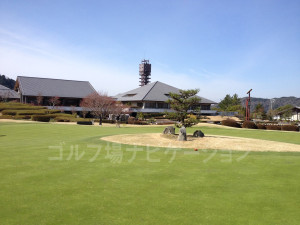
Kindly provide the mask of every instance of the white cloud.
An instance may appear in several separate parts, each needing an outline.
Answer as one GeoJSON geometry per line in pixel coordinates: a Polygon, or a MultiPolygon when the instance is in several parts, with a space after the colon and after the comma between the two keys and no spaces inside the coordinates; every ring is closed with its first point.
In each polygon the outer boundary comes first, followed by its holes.
{"type": "MultiPolygon", "coordinates": [[[[91,62],[79,59],[76,55],[72,56],[69,52],[65,53],[62,51],[57,50],[57,46],[52,46],[49,44],[44,44],[44,47],[36,46],[32,42],[27,42],[28,47],[24,49],[20,43],[13,45],[3,46],[3,41],[0,45],[0,61],[1,73],[14,78],[19,75],[27,76],[55,78],[61,79],[82,80],[90,81],[96,90],[108,92],[108,94],[113,95],[138,87],[139,77],[137,70],[133,71],[124,71],[114,65],[106,65],[100,62],[91,62]]],[[[234,93],[241,93],[247,89],[245,84],[234,80],[221,78],[217,75],[204,70],[200,72],[193,70],[189,70],[187,74],[170,72],[165,66],[161,68],[152,68],[152,76],[151,81],[160,81],[182,89],[200,88],[199,95],[212,100],[218,101],[231,91],[234,93]]],[[[138,69],[138,62],[136,66],[138,69]]]]}
{"type": "MultiPolygon", "coordinates": [[[[91,61],[85,58],[87,56],[81,56],[80,52],[71,46],[62,46],[56,43],[29,36],[20,35],[6,30],[0,29],[1,38],[0,39],[0,73],[15,79],[19,75],[77,80],[87,80],[93,85],[96,90],[107,92],[111,96],[138,87],[139,82],[138,67],[138,61],[136,64],[136,70],[132,71],[123,69],[122,65],[105,64],[99,60],[95,60],[91,61]]],[[[262,84],[256,81],[249,82],[232,74],[242,73],[253,65],[251,61],[248,65],[247,60],[231,74],[223,75],[214,73],[205,69],[196,70],[192,68],[188,69],[186,73],[177,73],[170,70],[170,66],[163,64],[156,63],[156,67],[152,69],[152,76],[151,81],[160,81],[182,89],[200,88],[199,95],[217,102],[227,94],[232,94],[236,93],[241,97],[246,96],[247,91],[252,87],[257,97],[273,97],[281,94],[272,88],[268,89],[268,96],[262,84]]],[[[252,55],[261,55],[262,50],[256,50],[252,55]]]]}

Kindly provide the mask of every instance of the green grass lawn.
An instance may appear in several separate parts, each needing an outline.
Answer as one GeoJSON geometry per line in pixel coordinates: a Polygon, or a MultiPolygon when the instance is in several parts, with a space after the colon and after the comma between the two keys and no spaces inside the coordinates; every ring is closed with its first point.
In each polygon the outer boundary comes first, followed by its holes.
{"type": "MultiPolygon", "coordinates": [[[[0,123],[0,224],[29,224],[68,224],[72,225],[81,224],[105,225],[116,224],[164,224],[231,224],[271,224],[299,224],[300,218],[299,208],[300,202],[300,153],[287,153],[255,152],[251,153],[223,151],[200,151],[198,155],[191,149],[174,149],[137,147],[113,144],[99,140],[103,136],[126,133],[141,133],[162,132],[163,128],[155,127],[124,128],[49,124],[39,123],[0,123]]],[[[292,143],[300,145],[300,133],[216,128],[205,127],[200,129],[206,134],[211,134],[246,137],[292,143]]],[[[200,128],[189,128],[188,133],[200,128]]]]}

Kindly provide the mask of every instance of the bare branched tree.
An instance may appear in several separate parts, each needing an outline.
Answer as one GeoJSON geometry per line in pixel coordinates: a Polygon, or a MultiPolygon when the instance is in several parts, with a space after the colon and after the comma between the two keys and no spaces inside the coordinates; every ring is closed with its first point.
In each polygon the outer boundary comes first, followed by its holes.
{"type": "Polygon", "coordinates": [[[49,100],[50,105],[51,103],[52,108],[56,107],[55,106],[60,104],[60,101],[58,96],[54,96],[56,97],[51,97],[49,100]]]}
{"type": "Polygon", "coordinates": [[[99,124],[100,125],[102,125],[102,121],[104,117],[108,116],[111,113],[116,114],[114,113],[119,113],[120,115],[121,110],[121,106],[122,104],[116,102],[113,98],[109,97],[106,93],[102,92],[94,92],[83,99],[80,105],[83,109],[84,112],[90,111],[93,116],[100,119],[99,124]]]}
{"type": "Polygon", "coordinates": [[[82,108],[82,114],[84,118],[85,118],[87,114],[89,111],[89,103],[88,98],[84,98],[80,103],[80,107],[82,108]]]}
{"type": "Polygon", "coordinates": [[[43,97],[41,93],[38,93],[38,96],[36,97],[37,103],[38,105],[42,105],[43,99],[43,97]]]}

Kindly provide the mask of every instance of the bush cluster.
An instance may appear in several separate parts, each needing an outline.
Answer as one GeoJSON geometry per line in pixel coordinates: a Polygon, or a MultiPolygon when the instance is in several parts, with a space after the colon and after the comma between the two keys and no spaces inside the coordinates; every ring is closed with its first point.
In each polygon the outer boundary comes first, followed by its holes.
{"type": "Polygon", "coordinates": [[[12,118],[14,119],[28,119],[26,120],[31,119],[31,115],[17,115],[12,118]]]}
{"type": "Polygon", "coordinates": [[[148,119],[154,117],[152,118],[159,119],[165,119],[164,115],[166,114],[164,113],[143,113],[145,119],[148,119]]]}
{"type": "Polygon", "coordinates": [[[93,122],[91,121],[78,121],[77,124],[82,125],[93,125],[93,122]]]}
{"type": "Polygon", "coordinates": [[[0,111],[7,110],[31,110],[46,109],[46,107],[40,106],[34,106],[26,104],[19,103],[15,102],[10,102],[6,103],[0,103],[0,111]]]}
{"type": "Polygon", "coordinates": [[[102,122],[105,123],[109,123],[114,124],[115,122],[115,120],[113,120],[103,119],[102,122]]]}
{"type": "MultiPolygon", "coordinates": [[[[53,109],[50,109],[46,110],[47,115],[48,114],[61,113],[61,112],[62,111],[53,109]]],[[[69,115],[69,114],[68,113],[68,115],[69,115]]]]}
{"type": "Polygon", "coordinates": [[[281,130],[286,131],[299,131],[299,127],[295,125],[283,125],[282,127],[281,125],[281,130]]]}
{"type": "Polygon", "coordinates": [[[0,115],[0,119],[13,119],[13,116],[9,115],[2,115],[1,117],[0,115]]]}
{"type": "Polygon", "coordinates": [[[255,129],[257,129],[258,128],[256,124],[254,122],[250,121],[244,121],[242,125],[242,128],[255,129]]]}
{"type": "Polygon", "coordinates": [[[54,121],[59,122],[69,122],[74,121],[69,117],[57,116],[59,117],[54,117],[54,121]]]}
{"type": "Polygon", "coordinates": [[[241,127],[240,124],[235,121],[236,120],[231,119],[227,119],[222,121],[221,120],[221,124],[225,126],[235,127],[240,128],[241,127]]]}
{"type": "Polygon", "coordinates": [[[128,120],[128,124],[144,125],[148,125],[149,124],[145,121],[136,120],[134,117],[129,117],[128,120]]]}
{"type": "Polygon", "coordinates": [[[18,110],[6,109],[2,111],[2,115],[9,115],[13,116],[18,115],[22,116],[23,115],[44,115],[46,112],[47,111],[43,109],[35,110],[18,110]]]}
{"type": "Polygon", "coordinates": [[[49,122],[51,118],[51,116],[49,115],[34,115],[30,118],[34,121],[45,122],[49,122]]]}
{"type": "Polygon", "coordinates": [[[46,110],[17,110],[17,115],[44,115],[46,112],[46,110]]]}
{"type": "Polygon", "coordinates": [[[266,125],[266,129],[269,130],[281,130],[281,126],[279,125],[266,125]]]}
{"type": "Polygon", "coordinates": [[[260,129],[266,129],[266,125],[262,124],[257,124],[257,128],[260,129]]]}

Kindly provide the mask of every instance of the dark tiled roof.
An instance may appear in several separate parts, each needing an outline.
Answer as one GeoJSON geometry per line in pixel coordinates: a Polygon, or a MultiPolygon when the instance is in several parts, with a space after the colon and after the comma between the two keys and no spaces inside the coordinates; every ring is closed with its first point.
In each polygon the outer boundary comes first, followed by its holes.
{"type": "Polygon", "coordinates": [[[20,98],[19,94],[13,90],[10,89],[2,85],[0,85],[0,97],[3,98],[16,99],[20,98]]]}
{"type": "Polygon", "coordinates": [[[46,78],[28,77],[20,76],[16,79],[19,83],[20,92],[25,96],[39,96],[37,95],[46,96],[56,96],[60,97],[79,98],[83,98],[92,93],[96,91],[88,81],[76,81],[72,80],[52,79],[46,78]]]}
{"type": "MultiPolygon", "coordinates": [[[[173,93],[179,93],[179,89],[166,84],[158,81],[151,83],[133,90],[114,96],[118,101],[161,101],[165,102],[169,99],[168,94],[168,93],[172,92],[173,93]]],[[[201,99],[201,103],[214,104],[216,104],[216,102],[210,100],[199,96],[201,99]]]]}

